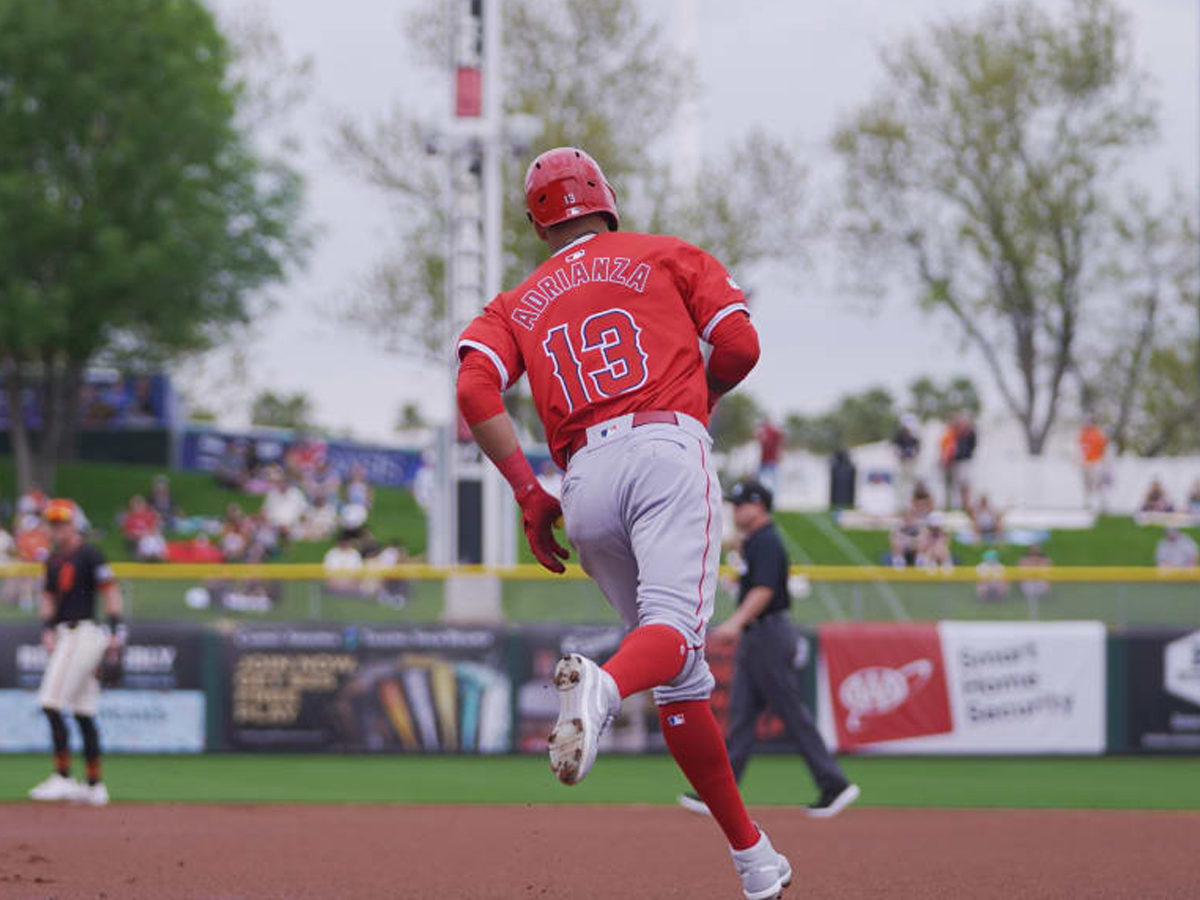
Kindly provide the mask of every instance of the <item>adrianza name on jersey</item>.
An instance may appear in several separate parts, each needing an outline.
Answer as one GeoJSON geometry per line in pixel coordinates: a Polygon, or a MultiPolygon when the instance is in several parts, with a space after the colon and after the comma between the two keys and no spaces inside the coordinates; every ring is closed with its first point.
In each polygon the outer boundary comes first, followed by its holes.
{"type": "Polygon", "coordinates": [[[601,282],[621,285],[639,293],[644,293],[651,269],[647,263],[640,262],[630,271],[631,259],[622,257],[596,257],[591,260],[590,271],[585,261],[577,260],[556,269],[536,282],[536,288],[531,288],[524,294],[512,313],[512,319],[526,329],[532,331],[538,319],[549,303],[558,297],[580,286],[594,282],[601,282]]]}

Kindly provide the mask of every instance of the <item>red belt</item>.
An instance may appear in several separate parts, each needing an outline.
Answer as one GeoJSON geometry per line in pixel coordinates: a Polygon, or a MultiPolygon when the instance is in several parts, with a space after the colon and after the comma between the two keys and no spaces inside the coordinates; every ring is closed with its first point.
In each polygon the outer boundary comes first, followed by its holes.
{"type": "MultiPolygon", "coordinates": [[[[667,411],[643,411],[633,413],[631,428],[649,424],[668,424],[679,425],[679,419],[675,412],[667,411]]],[[[572,456],[587,446],[587,430],[572,444],[570,452],[572,456]]]]}

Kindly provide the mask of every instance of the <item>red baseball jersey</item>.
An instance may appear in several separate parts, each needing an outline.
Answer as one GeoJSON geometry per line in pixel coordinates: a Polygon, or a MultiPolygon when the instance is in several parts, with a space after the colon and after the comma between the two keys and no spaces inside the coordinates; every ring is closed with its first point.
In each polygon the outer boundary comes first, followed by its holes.
{"type": "Polygon", "coordinates": [[[498,369],[503,390],[528,372],[531,390],[554,459],[564,468],[571,449],[589,426],[616,416],[639,411],[662,410],[681,412],[707,424],[707,382],[698,337],[706,339],[726,315],[749,312],[740,289],[715,257],[677,238],[624,232],[609,232],[583,237],[556,252],[515,289],[498,294],[462,333],[457,347],[460,357],[471,348],[484,353],[498,369]]]}

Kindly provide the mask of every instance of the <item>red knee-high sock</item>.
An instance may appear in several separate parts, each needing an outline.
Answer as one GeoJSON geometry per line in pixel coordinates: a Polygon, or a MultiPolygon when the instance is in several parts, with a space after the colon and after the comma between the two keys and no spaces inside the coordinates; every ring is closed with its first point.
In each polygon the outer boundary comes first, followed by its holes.
{"type": "Polygon", "coordinates": [[[680,672],[687,656],[687,642],[679,632],[667,625],[652,624],[639,627],[628,634],[614,656],[602,667],[616,682],[622,699],[634,694],[669,682],[680,672]]]}
{"type": "Polygon", "coordinates": [[[733,849],[742,850],[754,845],[759,839],[759,830],[750,818],[740,795],[729,761],[724,740],[709,703],[705,700],[678,702],[659,707],[660,723],[667,746],[676,762],[721,827],[733,849]]]}

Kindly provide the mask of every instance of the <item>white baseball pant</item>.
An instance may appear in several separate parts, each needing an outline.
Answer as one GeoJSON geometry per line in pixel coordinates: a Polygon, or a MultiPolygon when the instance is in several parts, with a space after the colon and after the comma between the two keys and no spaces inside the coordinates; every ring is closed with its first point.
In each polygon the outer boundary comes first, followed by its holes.
{"type": "Polygon", "coordinates": [[[586,445],[570,458],[562,489],[564,525],[581,563],[629,628],[664,623],[686,637],[690,652],[680,673],[670,684],[654,689],[658,705],[710,698],[715,681],[704,658],[704,634],[714,606],[722,528],[722,495],[711,451],[712,439],[701,422],[677,413],[678,424],[658,423],[633,426],[633,415],[619,416],[588,428],[586,445]]]}
{"type": "Polygon", "coordinates": [[[64,623],[57,626],[55,647],[50,655],[39,690],[38,703],[43,708],[95,717],[101,687],[95,674],[108,645],[108,631],[90,620],[81,620],[73,628],[64,623]]]}

